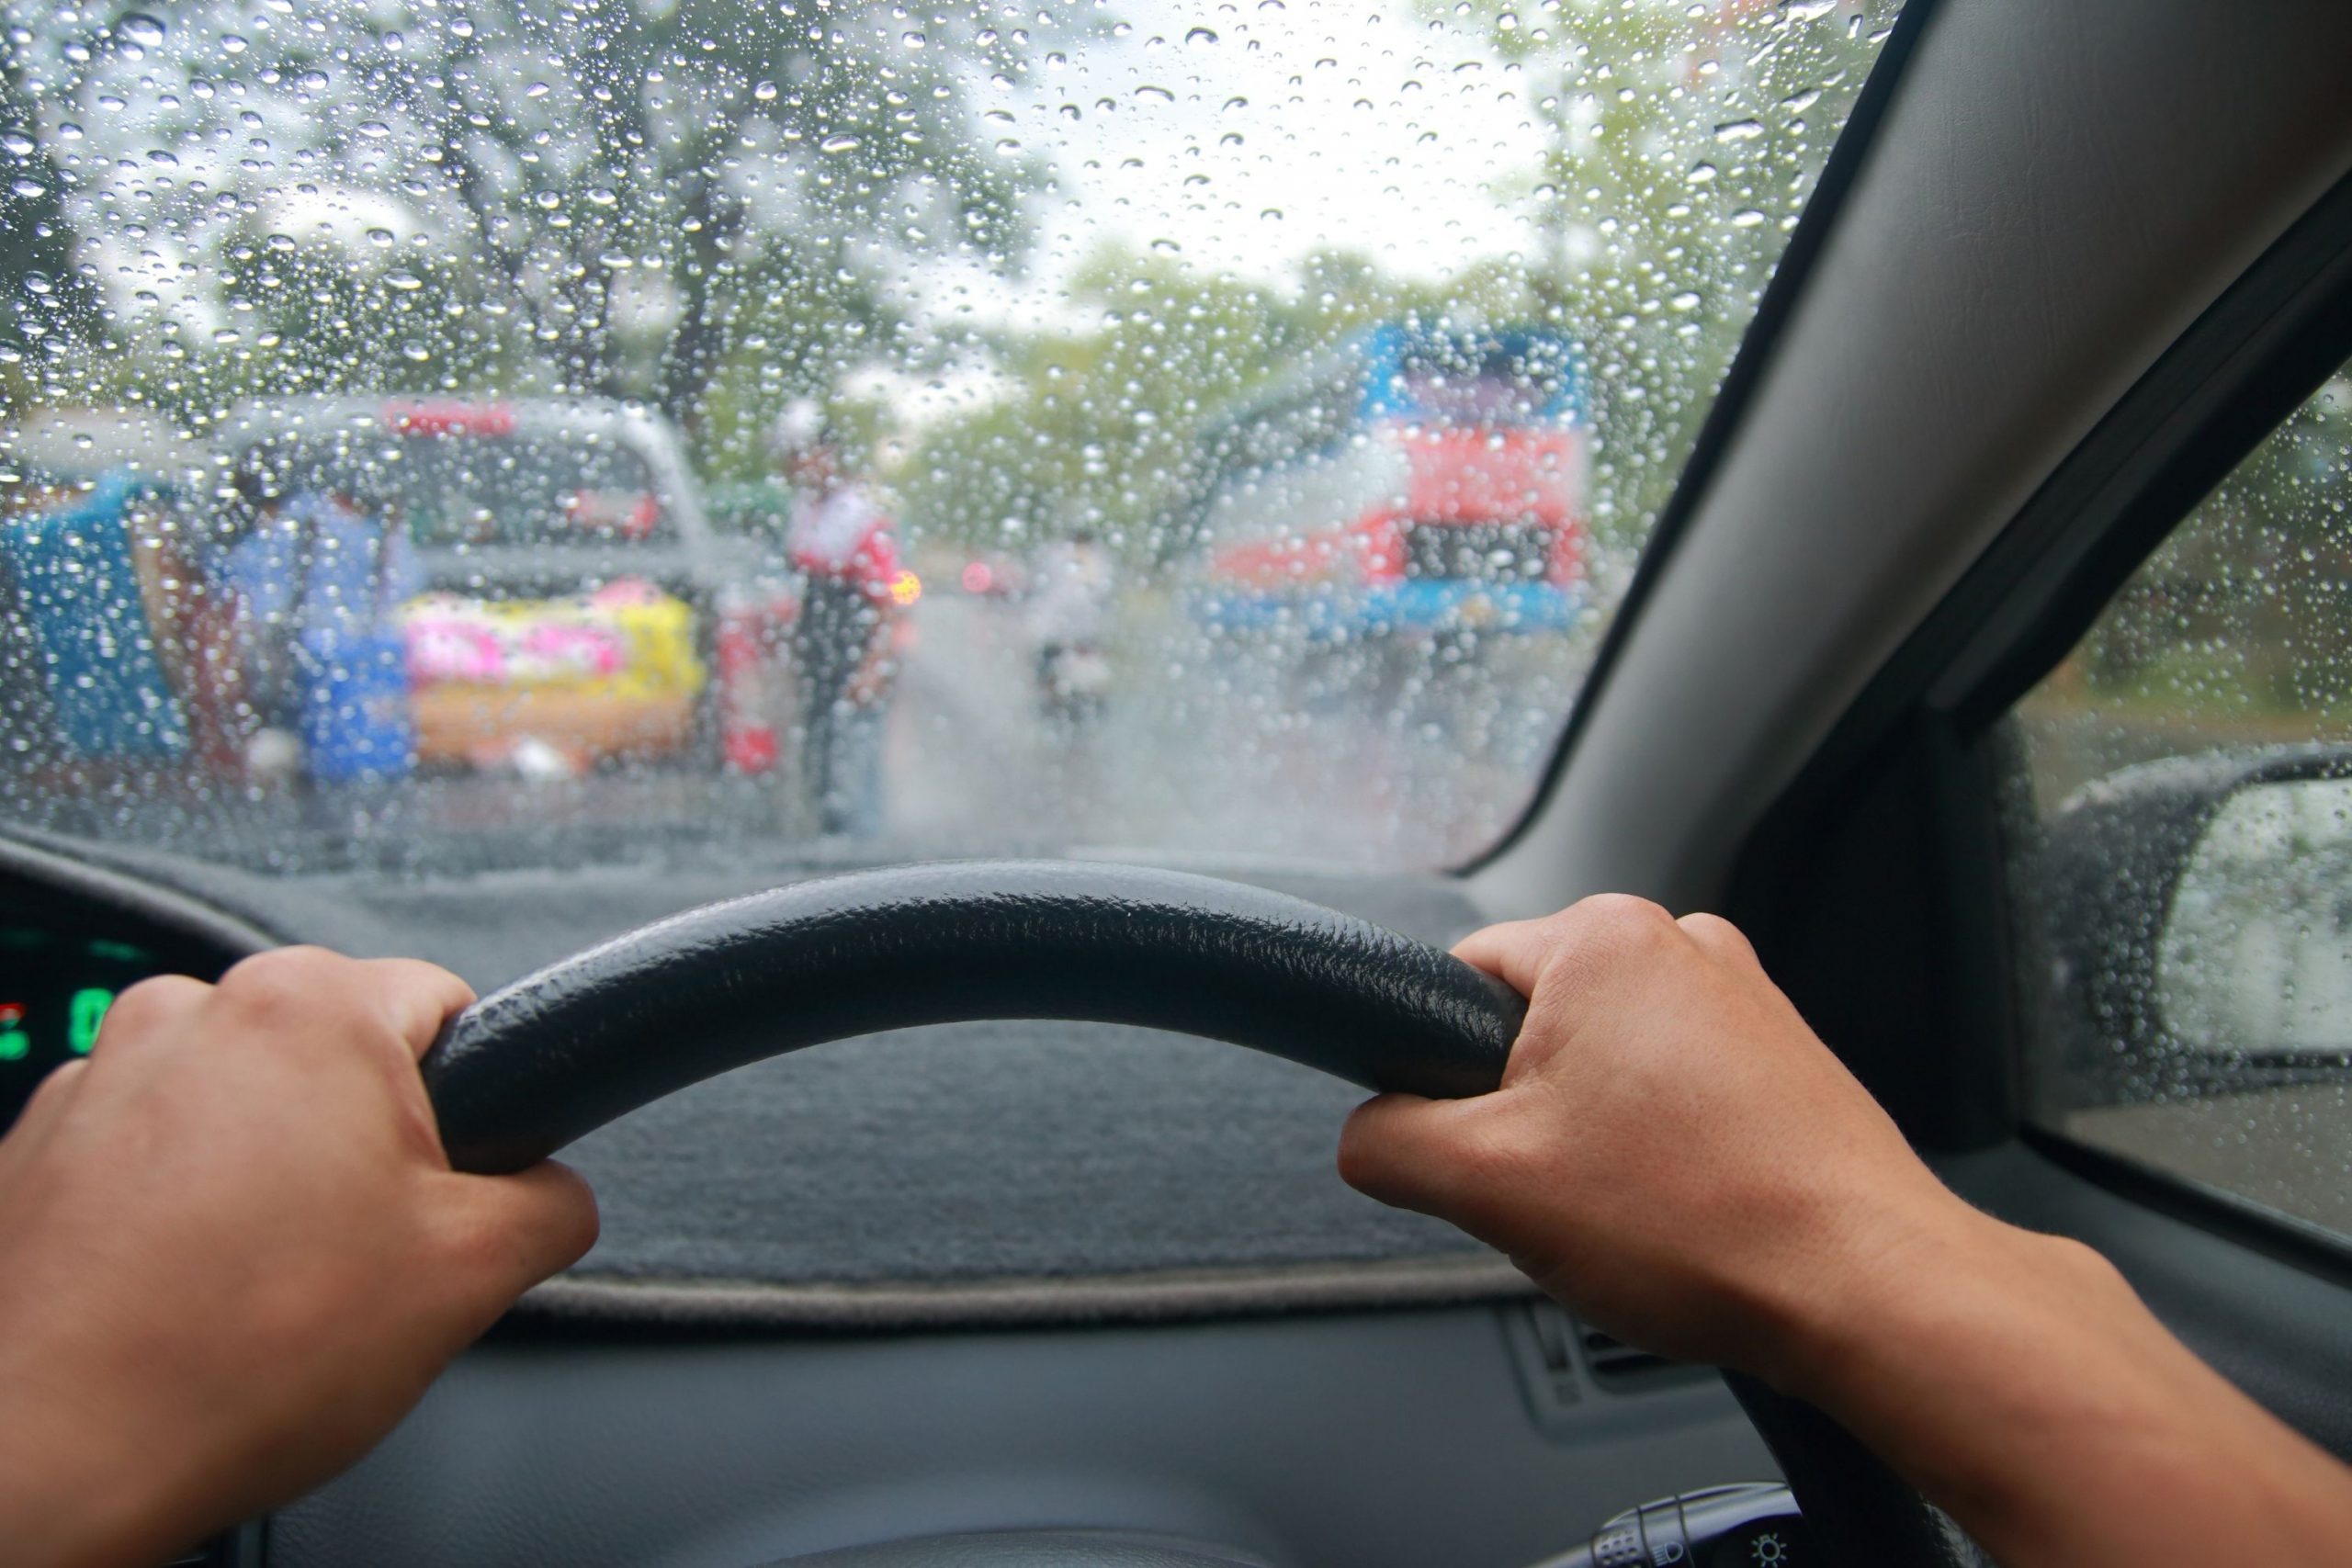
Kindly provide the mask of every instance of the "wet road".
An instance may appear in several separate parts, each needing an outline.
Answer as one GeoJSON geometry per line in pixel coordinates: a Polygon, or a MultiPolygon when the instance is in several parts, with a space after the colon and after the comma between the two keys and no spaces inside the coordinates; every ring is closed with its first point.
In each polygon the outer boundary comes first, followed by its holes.
{"type": "Polygon", "coordinates": [[[1590,638],[1498,638],[1465,660],[1446,650],[1366,647],[1339,651],[1219,644],[1191,626],[1163,597],[1136,594],[1119,604],[1107,642],[1112,681],[1100,716],[1079,724],[1047,716],[1038,688],[1035,643],[1017,604],[938,593],[918,604],[884,742],[884,828],[878,842],[820,840],[789,740],[780,772],[753,779],[698,771],[674,761],[601,768],[578,778],[476,774],[417,777],[378,787],[295,792],[90,770],[0,780],[7,816],[28,826],[291,873],[377,864],[424,872],[602,863],[684,842],[843,860],[1092,850],[1168,857],[1210,856],[1410,868],[1458,863],[1506,831],[1528,799],[1562,722],[1590,638]]]}
{"type": "Polygon", "coordinates": [[[1550,639],[1498,642],[1474,669],[1439,671],[1430,660],[1359,649],[1336,654],[1219,647],[1158,601],[1132,602],[1109,640],[1113,683],[1099,719],[1075,726],[1048,719],[1038,694],[1035,646],[1016,608],[993,601],[939,596],[920,604],[886,754],[890,831],[919,840],[956,843],[1011,838],[1025,843],[1386,864],[1439,865],[1471,855],[1507,828],[1528,798],[1568,704],[1579,647],[1550,639]]]}

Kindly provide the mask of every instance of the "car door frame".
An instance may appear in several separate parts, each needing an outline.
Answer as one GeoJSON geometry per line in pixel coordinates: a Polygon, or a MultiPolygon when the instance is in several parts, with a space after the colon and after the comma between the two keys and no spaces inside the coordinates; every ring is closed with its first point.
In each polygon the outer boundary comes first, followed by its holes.
{"type": "Polygon", "coordinates": [[[1754,937],[1768,968],[1918,1145],[1964,1195],[2018,1222],[2075,1235],[2104,1250],[2191,1345],[2280,1415],[2338,1453],[2352,1458],[2352,1244],[2242,1200],[2086,1147],[2027,1123],[2019,1088],[2030,997],[2007,847],[2022,809],[2023,760],[2008,708],[2072,649],[2126,579],[2222,477],[2352,355],[2352,176],[2338,183],[2205,310],[2089,433],[1870,681],[1739,848],[1725,908],[1754,937]]]}

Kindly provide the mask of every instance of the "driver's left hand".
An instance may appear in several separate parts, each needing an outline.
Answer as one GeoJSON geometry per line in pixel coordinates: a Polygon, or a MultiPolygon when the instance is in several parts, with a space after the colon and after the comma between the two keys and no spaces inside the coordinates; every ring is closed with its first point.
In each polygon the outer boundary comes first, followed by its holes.
{"type": "Polygon", "coordinates": [[[508,1178],[452,1173],[415,1064],[447,1018],[473,998],[465,983],[436,966],[407,960],[359,961],[300,947],[247,959],[213,986],[183,977],[152,979],[126,990],[107,1016],[92,1058],[53,1073],[0,1145],[0,1534],[13,1563],[158,1561],[210,1531],[277,1505],[340,1472],[390,1430],[447,1362],[527,1288],[583,1256],[598,1231],[594,1197],[574,1172],[550,1162],[508,1178]]]}

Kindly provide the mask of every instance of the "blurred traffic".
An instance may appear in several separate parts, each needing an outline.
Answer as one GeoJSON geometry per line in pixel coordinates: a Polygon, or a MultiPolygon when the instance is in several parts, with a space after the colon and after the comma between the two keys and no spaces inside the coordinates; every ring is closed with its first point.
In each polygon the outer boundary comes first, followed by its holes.
{"type": "Polygon", "coordinates": [[[854,436],[813,399],[792,399],[769,420],[759,479],[706,487],[669,421],[612,400],[315,398],[241,405],[196,440],[133,413],[46,411],[8,434],[11,511],[0,523],[0,714],[20,798],[54,802],[50,826],[75,832],[168,823],[176,807],[243,802],[255,847],[299,855],[303,825],[341,833],[372,820],[413,836],[554,829],[568,821],[820,839],[1156,846],[1347,860],[1439,859],[1466,852],[1508,819],[1559,725],[1589,639],[1577,637],[1589,591],[1579,373],[1572,345],[1550,333],[1439,332],[1383,325],[1204,426],[1192,488],[1145,553],[1120,549],[1074,508],[1023,520],[1024,548],[980,550],[923,540],[854,436]]]}

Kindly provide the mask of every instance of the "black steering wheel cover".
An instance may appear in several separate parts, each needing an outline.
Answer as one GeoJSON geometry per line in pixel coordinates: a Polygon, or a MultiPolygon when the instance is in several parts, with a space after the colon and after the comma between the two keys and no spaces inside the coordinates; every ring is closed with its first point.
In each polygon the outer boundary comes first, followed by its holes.
{"type": "Polygon", "coordinates": [[[1496,1088],[1525,1007],[1509,987],[1418,941],[1281,893],[1205,876],[1102,863],[1021,861],[941,863],[821,878],[687,911],[540,970],[481,1000],[451,1021],[421,1066],[452,1166],[480,1174],[518,1171],[628,1111],[738,1066],[825,1042],[922,1024],[986,1019],[1059,1019],[1146,1026],[1249,1045],[1372,1089],[1455,1098],[1496,1088]]]}

